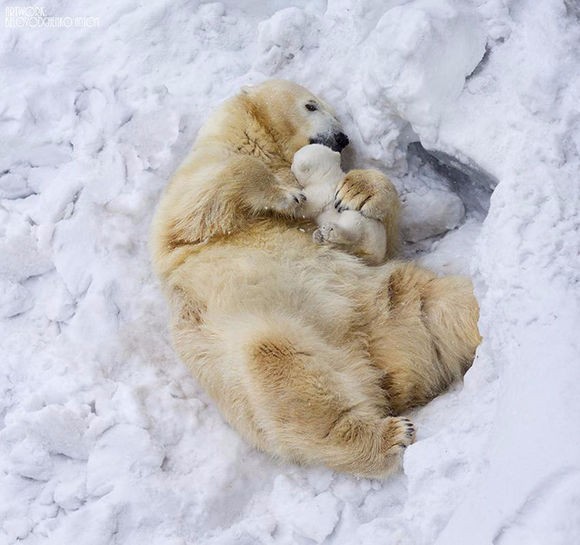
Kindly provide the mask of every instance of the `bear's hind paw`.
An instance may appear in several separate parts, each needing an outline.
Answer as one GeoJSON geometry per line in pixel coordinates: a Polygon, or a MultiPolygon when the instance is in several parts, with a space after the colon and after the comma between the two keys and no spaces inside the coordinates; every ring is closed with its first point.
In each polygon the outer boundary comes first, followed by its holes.
{"type": "Polygon", "coordinates": [[[415,428],[412,422],[408,418],[402,417],[390,417],[384,420],[385,430],[384,428],[383,444],[387,454],[396,454],[401,452],[414,442],[415,438],[415,428]]]}

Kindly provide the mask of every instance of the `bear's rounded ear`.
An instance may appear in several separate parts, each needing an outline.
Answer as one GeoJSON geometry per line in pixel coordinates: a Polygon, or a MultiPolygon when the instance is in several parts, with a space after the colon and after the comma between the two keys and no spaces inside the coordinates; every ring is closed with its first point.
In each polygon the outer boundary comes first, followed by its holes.
{"type": "Polygon", "coordinates": [[[253,85],[243,85],[241,89],[241,94],[247,95],[251,93],[251,91],[257,86],[253,85]]]}

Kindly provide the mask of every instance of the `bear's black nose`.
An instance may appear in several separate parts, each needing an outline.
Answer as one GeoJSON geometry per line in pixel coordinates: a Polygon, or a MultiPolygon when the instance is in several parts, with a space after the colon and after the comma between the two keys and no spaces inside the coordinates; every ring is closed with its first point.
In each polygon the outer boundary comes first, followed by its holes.
{"type": "Polygon", "coordinates": [[[310,138],[309,143],[312,144],[321,144],[325,146],[329,147],[334,151],[340,152],[349,144],[349,140],[347,136],[341,132],[336,133],[329,133],[310,138]]]}
{"type": "Polygon", "coordinates": [[[341,151],[349,144],[349,140],[346,134],[345,134],[341,132],[335,135],[336,150],[334,151],[341,151]]]}

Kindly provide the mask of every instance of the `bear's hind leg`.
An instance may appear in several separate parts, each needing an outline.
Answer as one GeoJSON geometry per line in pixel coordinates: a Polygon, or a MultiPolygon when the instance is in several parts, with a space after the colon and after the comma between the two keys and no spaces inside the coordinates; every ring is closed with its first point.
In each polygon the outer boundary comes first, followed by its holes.
{"type": "Polygon", "coordinates": [[[482,340],[477,325],[479,314],[479,308],[473,292],[473,287],[469,278],[454,276],[435,278],[425,286],[423,292],[423,310],[425,322],[432,335],[439,362],[455,380],[461,378],[472,364],[476,349],[482,340]]]}
{"type": "Polygon", "coordinates": [[[438,277],[432,272],[410,263],[403,263],[389,270],[373,303],[378,315],[371,321],[371,356],[376,365],[385,372],[383,385],[395,414],[400,414],[416,406],[423,405],[444,391],[455,381],[460,379],[472,363],[480,338],[477,326],[478,308],[469,278],[459,277],[438,277]]]}
{"type": "Polygon", "coordinates": [[[399,467],[403,450],[414,440],[414,429],[410,421],[404,418],[390,417],[384,394],[379,385],[379,376],[366,359],[343,350],[334,349],[313,335],[312,331],[300,328],[294,324],[257,335],[248,347],[248,391],[256,423],[265,433],[271,454],[302,463],[322,463],[334,469],[366,477],[383,477],[399,467]]]}

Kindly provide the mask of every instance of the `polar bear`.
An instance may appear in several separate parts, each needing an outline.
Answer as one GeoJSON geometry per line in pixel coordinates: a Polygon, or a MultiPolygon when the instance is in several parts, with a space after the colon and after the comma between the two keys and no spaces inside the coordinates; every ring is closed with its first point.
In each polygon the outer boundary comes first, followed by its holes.
{"type": "MultiPolygon", "coordinates": [[[[396,230],[387,238],[386,227],[382,220],[364,216],[360,211],[347,209],[341,210],[338,201],[335,207],[335,197],[339,184],[346,177],[340,166],[341,157],[340,153],[320,144],[311,144],[302,148],[294,155],[291,170],[303,188],[306,199],[300,210],[301,216],[314,220],[319,227],[313,234],[313,240],[320,244],[328,243],[340,246],[351,253],[358,255],[371,265],[382,264],[387,256],[393,256],[398,245],[398,234],[396,230]]],[[[370,170],[355,170],[348,173],[349,178],[378,178],[378,183],[394,194],[391,198],[393,205],[391,211],[392,216],[388,224],[395,227],[398,223],[399,206],[395,187],[380,171],[370,170]]]]}
{"type": "MultiPolygon", "coordinates": [[[[480,338],[477,327],[478,307],[468,278],[440,277],[413,264],[393,261],[373,267],[333,246],[313,243],[311,232],[316,228],[297,214],[306,199],[290,168],[295,153],[307,144],[320,143],[340,152],[349,142],[330,106],[299,85],[277,79],[243,90],[216,110],[201,129],[191,151],[167,185],[154,215],[151,243],[153,265],[166,294],[173,315],[170,327],[174,348],[230,424],[253,445],[282,460],[308,464],[324,464],[333,469],[365,477],[383,477],[398,467],[406,447],[414,440],[414,427],[404,413],[438,395],[470,367],[480,338]]],[[[336,195],[342,209],[355,210],[388,224],[393,204],[380,179],[344,179],[336,195]]]]}

